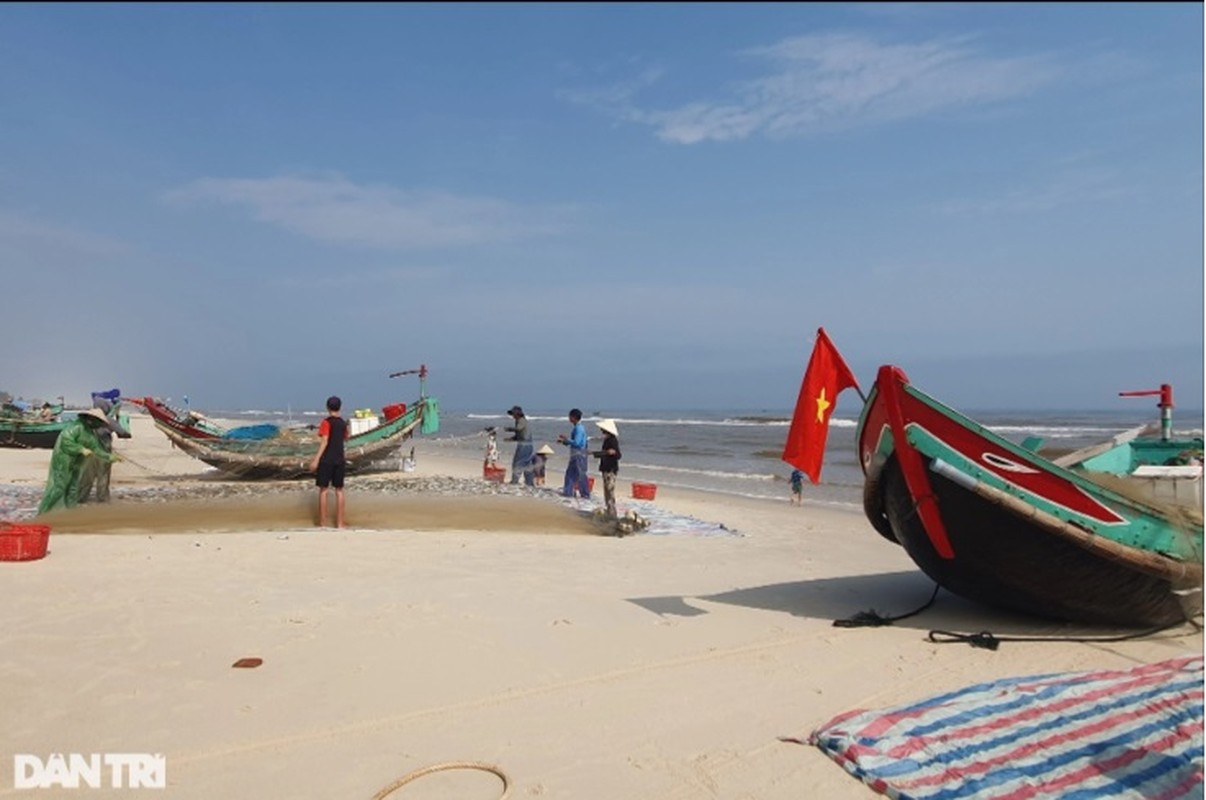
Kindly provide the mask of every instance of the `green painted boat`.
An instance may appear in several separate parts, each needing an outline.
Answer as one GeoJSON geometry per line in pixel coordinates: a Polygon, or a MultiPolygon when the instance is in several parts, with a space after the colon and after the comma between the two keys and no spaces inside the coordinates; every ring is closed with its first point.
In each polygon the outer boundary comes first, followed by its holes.
{"type": "Polygon", "coordinates": [[[41,412],[31,412],[6,402],[0,409],[0,447],[24,449],[53,449],[60,432],[71,424],[75,418],[74,414],[63,415],[64,407],[60,404],[51,404],[45,417],[41,412]]]}
{"type": "MultiPolygon", "coordinates": [[[[139,404],[148,410],[156,426],[172,443],[183,451],[233,477],[247,479],[293,479],[311,475],[310,463],[319,446],[318,434],[312,429],[283,428],[271,438],[231,438],[225,428],[211,424],[199,435],[193,424],[183,425],[177,415],[154,413],[159,404],[145,402],[153,398],[144,398],[139,404]]],[[[345,442],[346,471],[350,473],[362,471],[387,458],[400,446],[416,434],[431,434],[439,431],[439,404],[436,398],[426,396],[425,383],[428,372],[425,364],[416,369],[390,373],[389,378],[411,375],[419,376],[419,399],[408,406],[403,403],[387,405],[371,427],[358,431],[355,419],[350,421],[352,434],[345,442]]]]}
{"type": "Polygon", "coordinates": [[[939,585],[971,600],[1010,610],[1062,620],[1131,626],[1168,625],[1194,618],[1202,611],[1203,529],[1201,510],[1156,501],[1133,488],[1125,475],[1105,484],[1081,470],[1059,465],[1027,447],[1010,442],[917,389],[897,366],[882,366],[858,421],[858,454],[864,473],[864,508],[869,521],[882,536],[902,546],[917,565],[939,585]]]}
{"type": "Polygon", "coordinates": [[[1173,395],[1171,385],[1163,384],[1159,390],[1120,392],[1120,396],[1137,397],[1159,395],[1160,424],[1142,426],[1123,432],[1104,442],[1053,458],[1053,463],[1082,473],[1099,483],[1107,476],[1126,478],[1129,484],[1149,500],[1202,511],[1203,507],[1203,437],[1175,436],[1172,424],[1173,395]]]}
{"type": "MultiPolygon", "coordinates": [[[[320,445],[317,435],[313,430],[284,429],[272,439],[197,439],[156,421],[157,427],[182,451],[234,477],[246,479],[293,479],[311,475],[310,462],[320,445]]],[[[438,400],[427,396],[407,408],[405,412],[376,426],[349,437],[345,442],[347,472],[352,473],[366,469],[376,462],[382,461],[417,433],[435,433],[438,429],[438,400]]]]}

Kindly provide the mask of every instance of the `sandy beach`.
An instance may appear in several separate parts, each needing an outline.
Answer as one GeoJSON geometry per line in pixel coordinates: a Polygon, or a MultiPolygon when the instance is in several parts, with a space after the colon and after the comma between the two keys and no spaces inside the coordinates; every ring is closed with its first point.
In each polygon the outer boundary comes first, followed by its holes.
{"type": "MultiPolygon", "coordinates": [[[[54,527],[46,559],[1,565],[0,797],[119,796],[120,790],[15,790],[14,754],[163,753],[169,798],[368,798],[411,771],[446,762],[483,762],[506,773],[512,798],[602,799],[703,798],[865,798],[878,796],[813,746],[794,743],[840,712],[899,703],[994,678],[1070,670],[1121,668],[1203,651],[1202,634],[1184,628],[1141,639],[1095,642],[1005,642],[995,651],[927,640],[928,631],[991,632],[1000,637],[1077,637],[1127,632],[1058,624],[989,610],[941,591],[930,609],[886,627],[835,628],[833,621],[867,610],[899,615],[923,605],[935,587],[900,548],[878,536],[859,512],[742,498],[660,489],[652,506],[717,528],[603,537],[569,505],[516,493],[452,496],[420,491],[382,492],[380,486],[438,478],[481,479],[481,462],[429,455],[416,439],[416,471],[348,480],[348,531],[312,527],[316,490],[304,480],[284,490],[268,483],[230,489],[207,466],[172,448],[146,416],[133,415],[133,438],[116,444],[128,460],[114,466],[114,502],[45,518],[54,527]],[[247,656],[264,660],[256,669],[231,668],[247,656]]],[[[502,782],[484,771],[446,771],[412,782],[391,797],[497,798],[502,782]]],[[[0,450],[0,485],[33,488],[45,483],[50,450],[0,450]]],[[[620,511],[633,507],[621,465],[620,511]]],[[[549,491],[560,484],[562,471],[550,469],[549,491]]]]}

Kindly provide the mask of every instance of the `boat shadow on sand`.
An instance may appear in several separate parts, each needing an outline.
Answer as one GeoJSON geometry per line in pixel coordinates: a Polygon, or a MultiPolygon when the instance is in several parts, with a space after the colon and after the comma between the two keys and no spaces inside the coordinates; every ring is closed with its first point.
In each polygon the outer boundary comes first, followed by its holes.
{"type": "MultiPolygon", "coordinates": [[[[811,579],[764,585],[706,595],[629,598],[629,602],[664,618],[678,617],[685,618],[708,615],[708,604],[723,604],[833,621],[836,627],[876,627],[872,625],[843,625],[837,622],[868,614],[894,619],[889,626],[927,631],[973,632],[990,631],[997,637],[1027,637],[1060,638],[1125,636],[1144,629],[1113,626],[1096,626],[1018,614],[981,605],[940,589],[934,597],[935,584],[919,572],[900,571],[876,574],[811,579]]],[[[1171,638],[1198,632],[1191,624],[1181,624],[1156,635],[1171,638]]]]}

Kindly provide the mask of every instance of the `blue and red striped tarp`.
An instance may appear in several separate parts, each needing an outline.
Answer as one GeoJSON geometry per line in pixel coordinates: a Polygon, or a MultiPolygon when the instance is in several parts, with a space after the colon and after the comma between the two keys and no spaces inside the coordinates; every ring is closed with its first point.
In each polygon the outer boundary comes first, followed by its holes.
{"type": "Polygon", "coordinates": [[[1031,798],[1131,798],[1146,800],[1203,797],[1203,657],[1194,655],[1121,670],[1100,670],[1012,678],[985,683],[888,709],[848,711],[815,730],[808,740],[873,789],[898,800],[942,800],[946,798],[992,798],[996,800],[1027,800],[1031,798]]]}

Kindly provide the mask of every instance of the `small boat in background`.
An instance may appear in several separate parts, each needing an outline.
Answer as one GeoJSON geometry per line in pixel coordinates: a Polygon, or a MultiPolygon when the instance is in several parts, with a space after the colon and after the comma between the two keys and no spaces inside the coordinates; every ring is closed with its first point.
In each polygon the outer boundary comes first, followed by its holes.
{"type": "Polygon", "coordinates": [[[1081,451],[1058,463],[1037,453],[1032,443],[1014,444],[915,388],[900,367],[884,365],[868,395],[857,426],[857,448],[864,475],[864,510],[872,525],[883,537],[902,546],[915,563],[940,586],[969,599],[1009,610],[1069,621],[1136,626],[1171,625],[1202,613],[1203,529],[1201,508],[1164,502],[1134,484],[1135,467],[1096,481],[1092,466],[1111,446],[1091,455],[1081,451]]]}
{"type": "Polygon", "coordinates": [[[1161,425],[1144,425],[1124,432],[1104,442],[1052,458],[1053,463],[1085,474],[1098,483],[1107,481],[1109,476],[1125,477],[1127,486],[1140,492],[1149,500],[1203,511],[1203,437],[1174,437],[1172,425],[1173,394],[1171,385],[1164,384],[1157,390],[1121,392],[1120,396],[1160,396],[1161,425]]]}
{"type": "Polygon", "coordinates": [[[35,411],[10,400],[4,402],[0,408],[0,447],[19,448],[52,449],[56,443],[59,433],[73,422],[75,418],[74,413],[64,413],[64,405],[46,403],[35,411]]]}

